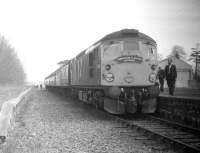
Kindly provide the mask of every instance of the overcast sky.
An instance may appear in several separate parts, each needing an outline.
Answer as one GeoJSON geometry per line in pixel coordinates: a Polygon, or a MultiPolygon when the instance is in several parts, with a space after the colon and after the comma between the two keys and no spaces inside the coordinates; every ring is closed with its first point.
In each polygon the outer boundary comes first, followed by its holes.
{"type": "Polygon", "coordinates": [[[173,45],[182,45],[189,54],[190,48],[194,47],[196,42],[200,42],[200,0],[116,0],[34,0],[0,0],[0,34],[5,36],[5,37],[15,49],[24,66],[27,76],[28,81],[38,81],[42,80],[57,67],[57,62],[66,59],[70,59],[76,55],[81,51],[85,49],[108,33],[126,28],[132,28],[137,29],[141,32],[147,34],[157,41],[159,53],[163,54],[164,57],[168,55],[173,45]]]}

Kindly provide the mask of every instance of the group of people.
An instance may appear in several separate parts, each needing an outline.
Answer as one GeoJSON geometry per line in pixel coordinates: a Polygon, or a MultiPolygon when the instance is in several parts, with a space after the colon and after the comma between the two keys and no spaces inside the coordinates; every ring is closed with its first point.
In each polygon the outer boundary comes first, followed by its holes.
{"type": "Polygon", "coordinates": [[[160,91],[163,92],[164,90],[164,83],[165,79],[166,79],[169,90],[169,94],[172,95],[174,95],[175,83],[176,83],[177,75],[176,66],[173,64],[171,63],[173,62],[171,58],[169,58],[168,61],[168,65],[165,66],[165,69],[163,69],[160,67],[159,66],[157,75],[159,80],[160,87],[160,91]]]}

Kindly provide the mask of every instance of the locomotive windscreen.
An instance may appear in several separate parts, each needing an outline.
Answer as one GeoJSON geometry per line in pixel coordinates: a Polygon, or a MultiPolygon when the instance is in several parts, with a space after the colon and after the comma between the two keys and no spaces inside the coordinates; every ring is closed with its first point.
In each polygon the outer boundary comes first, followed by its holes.
{"type": "Polygon", "coordinates": [[[114,60],[120,63],[128,62],[141,63],[143,61],[143,57],[141,52],[139,50],[139,43],[136,41],[131,41],[128,40],[124,41],[112,41],[106,44],[104,44],[104,49],[103,56],[104,60],[108,61],[110,60],[114,60]]]}
{"type": "Polygon", "coordinates": [[[138,42],[128,42],[126,41],[122,44],[125,44],[123,46],[124,48],[122,49],[127,50],[139,50],[139,46],[138,42]]]}
{"type": "Polygon", "coordinates": [[[119,42],[115,41],[117,42],[111,42],[107,44],[104,44],[104,51],[103,53],[104,59],[111,60],[109,59],[113,59],[117,57],[121,54],[122,48],[122,44],[123,43],[119,42]]]}

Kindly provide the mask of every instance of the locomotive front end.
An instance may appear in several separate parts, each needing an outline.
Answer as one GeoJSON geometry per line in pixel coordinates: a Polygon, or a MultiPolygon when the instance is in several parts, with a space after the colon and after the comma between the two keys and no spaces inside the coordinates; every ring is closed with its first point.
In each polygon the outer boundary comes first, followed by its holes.
{"type": "Polygon", "coordinates": [[[157,63],[157,55],[156,42],[151,38],[144,34],[140,33],[137,31],[131,31],[125,32],[123,31],[117,36],[107,40],[102,44],[101,49],[101,84],[108,87],[105,90],[105,94],[110,100],[105,101],[105,109],[113,112],[119,106],[115,106],[113,111],[111,99],[117,100],[120,105],[121,110],[119,110],[119,113],[125,111],[132,113],[139,111],[145,113],[150,113],[154,112],[156,108],[156,104],[155,97],[158,95],[157,88],[155,85],[156,79],[156,71],[155,67],[157,63]],[[128,105],[132,105],[128,107],[128,105]]]}

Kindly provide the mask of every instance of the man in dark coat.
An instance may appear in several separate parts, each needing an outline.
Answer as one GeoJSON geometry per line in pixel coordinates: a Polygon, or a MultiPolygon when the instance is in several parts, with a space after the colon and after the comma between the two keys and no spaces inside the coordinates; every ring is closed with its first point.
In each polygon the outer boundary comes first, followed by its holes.
{"type": "Polygon", "coordinates": [[[160,66],[158,69],[158,77],[160,85],[160,91],[163,92],[164,91],[163,86],[164,88],[164,84],[165,72],[160,66]]]}
{"type": "Polygon", "coordinates": [[[169,90],[169,93],[170,95],[174,95],[175,84],[176,82],[177,74],[176,67],[173,63],[172,65],[172,60],[170,57],[168,60],[168,65],[166,65],[165,70],[165,74],[169,90]]]}

